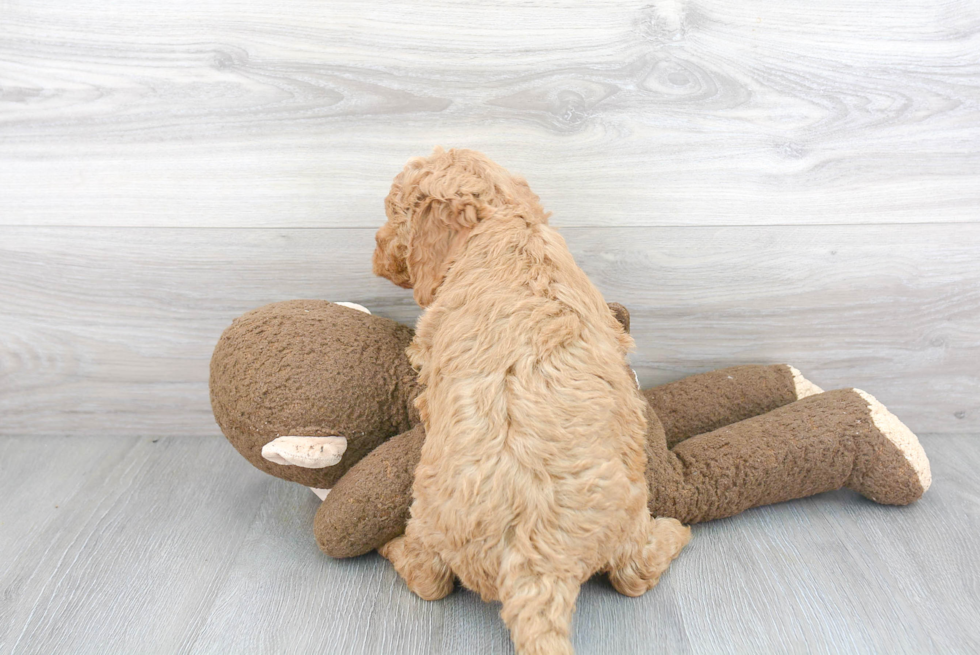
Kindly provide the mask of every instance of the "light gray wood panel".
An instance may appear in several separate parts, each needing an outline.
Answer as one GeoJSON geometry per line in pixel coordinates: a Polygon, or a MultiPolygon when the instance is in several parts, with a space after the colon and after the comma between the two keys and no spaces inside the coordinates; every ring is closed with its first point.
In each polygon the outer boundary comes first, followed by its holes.
{"type": "Polygon", "coordinates": [[[334,560],[320,553],[312,536],[313,518],[319,502],[307,488],[277,480],[248,534],[224,584],[190,652],[206,654],[215,652],[215,645],[224,653],[401,653],[423,655],[432,652],[433,639],[443,627],[446,606],[401,593],[397,576],[376,553],[349,560],[334,560]]]}
{"type": "Polygon", "coordinates": [[[42,438],[32,437],[0,437],[0,563],[0,652],[8,652],[20,638],[34,602],[43,589],[55,585],[54,565],[74,556],[54,543],[53,536],[60,532],[71,515],[70,499],[91,494],[94,475],[102,482],[108,472],[125,461],[136,445],[137,439],[122,437],[107,439],[42,438]],[[43,559],[49,563],[48,568],[38,568],[37,563],[43,559]]]}
{"type": "Polygon", "coordinates": [[[644,386],[659,384],[693,373],[746,363],[790,363],[823,388],[857,387],[875,395],[915,431],[974,432],[980,417],[980,278],[980,230],[965,226],[906,226],[900,229],[855,227],[682,229],[626,231],[601,230],[581,240],[568,235],[577,259],[606,296],[630,307],[637,350],[631,359],[644,386]]]}
{"type": "MultiPolygon", "coordinates": [[[[569,228],[563,231],[576,258],[606,296],[629,307],[638,351],[632,357],[645,387],[696,372],[745,363],[791,362],[824,388],[855,386],[876,395],[915,431],[975,432],[980,421],[980,245],[980,225],[850,226],[618,229],[569,228]]],[[[367,266],[373,246],[373,230],[145,230],[77,228],[1,228],[0,293],[6,300],[0,314],[0,434],[214,434],[207,390],[208,358],[221,332],[235,316],[266,303],[302,297],[360,301],[379,314],[411,324],[418,312],[409,293],[373,276],[367,266]]]]}
{"type": "MultiPolygon", "coordinates": [[[[483,604],[476,595],[460,589],[442,601],[427,603],[412,595],[388,564],[375,553],[350,560],[331,560],[316,550],[311,527],[318,501],[307,489],[266,476],[249,466],[220,438],[111,439],[107,438],[45,439],[7,437],[0,439],[0,461],[18,464],[0,476],[0,492],[19,494],[16,504],[0,501],[0,525],[20,528],[0,531],[5,567],[0,572],[0,653],[105,652],[175,653],[308,652],[350,655],[445,653],[508,654],[513,652],[496,604],[483,604]],[[29,515],[44,517],[46,526],[24,535],[29,515]]],[[[976,566],[980,525],[980,436],[924,436],[922,441],[932,463],[934,484],[921,501],[904,508],[879,506],[847,490],[752,510],[732,518],[694,526],[693,540],[652,591],[637,599],[624,598],[599,576],[583,587],[573,625],[573,639],[578,653],[693,653],[806,652],[811,653],[974,652],[980,644],[975,627],[980,619],[980,575],[976,566]]]]}
{"type": "Polygon", "coordinates": [[[134,226],[373,226],[391,178],[409,156],[424,154],[435,144],[480,148],[528,178],[561,223],[569,225],[733,225],[976,221],[980,190],[980,7],[971,0],[887,3],[684,0],[577,2],[390,2],[240,2],[136,4],[113,0],[0,4],[0,224],[134,226]]]}
{"type": "Polygon", "coordinates": [[[0,575],[2,593],[0,652],[39,653],[176,652],[196,634],[269,489],[268,482],[232,451],[224,439],[72,438],[3,437],[0,441],[5,460],[26,465],[6,470],[1,484],[22,497],[16,506],[3,505],[1,548],[7,554],[0,575]],[[27,517],[49,515],[54,504],[56,516],[30,530],[16,529],[27,517]],[[22,486],[36,489],[30,496],[16,491],[22,486]]]}

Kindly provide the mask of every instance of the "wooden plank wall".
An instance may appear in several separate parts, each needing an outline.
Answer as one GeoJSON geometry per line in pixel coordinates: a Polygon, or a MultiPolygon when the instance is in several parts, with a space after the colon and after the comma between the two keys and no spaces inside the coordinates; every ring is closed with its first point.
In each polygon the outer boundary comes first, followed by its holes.
{"type": "Polygon", "coordinates": [[[417,314],[409,294],[371,276],[369,261],[387,187],[406,159],[440,145],[478,148],[529,178],[583,266],[608,297],[630,307],[638,349],[634,360],[645,385],[738,363],[790,361],[824,387],[856,386],[873,393],[918,432],[980,433],[980,6],[972,0],[843,2],[680,0],[584,2],[290,2],[217,0],[127,4],[118,0],[0,0],[0,434],[206,435],[216,433],[207,397],[207,365],[212,346],[232,317],[266,302],[305,297],[360,301],[379,314],[410,322],[417,314]]]}

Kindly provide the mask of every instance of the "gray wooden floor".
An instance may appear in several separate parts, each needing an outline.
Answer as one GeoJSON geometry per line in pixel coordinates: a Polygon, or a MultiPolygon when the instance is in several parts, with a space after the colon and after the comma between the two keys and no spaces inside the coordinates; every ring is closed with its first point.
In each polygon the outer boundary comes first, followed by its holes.
{"type": "MultiPolygon", "coordinates": [[[[0,653],[328,653],[345,654],[512,653],[496,604],[483,604],[476,595],[461,590],[440,602],[425,602],[413,596],[386,562],[375,554],[349,560],[333,560],[318,552],[310,529],[317,502],[310,490],[258,473],[221,438],[9,437],[0,442],[0,653]]],[[[696,526],[692,542],[654,590],[636,600],[620,596],[601,578],[584,587],[574,621],[574,641],[580,653],[967,653],[980,648],[980,435],[924,436],[923,443],[933,463],[934,486],[921,501],[907,508],[880,507],[846,490],[750,511],[734,518],[696,526]]]]}

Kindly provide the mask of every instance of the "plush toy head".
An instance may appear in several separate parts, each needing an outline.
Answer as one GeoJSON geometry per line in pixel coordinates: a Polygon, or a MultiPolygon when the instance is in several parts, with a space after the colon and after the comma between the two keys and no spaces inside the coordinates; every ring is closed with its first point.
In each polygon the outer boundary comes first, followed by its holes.
{"type": "Polygon", "coordinates": [[[396,177],[385,201],[387,223],[380,228],[376,236],[377,248],[373,257],[374,272],[400,286],[413,289],[416,301],[422,308],[429,305],[457,250],[475,226],[502,208],[520,212],[531,223],[547,223],[547,215],[524,179],[511,173],[476,151],[455,149],[447,151],[437,148],[431,156],[412,159],[396,177]]]}
{"type": "Polygon", "coordinates": [[[414,335],[410,327],[327,301],[297,300],[267,305],[238,317],[222,335],[211,359],[211,400],[215,418],[227,438],[252,464],[271,475],[317,488],[330,488],[352,466],[382,442],[420,423],[412,401],[419,391],[416,376],[403,353],[414,335]],[[303,452],[269,454],[269,442],[288,436],[333,438],[311,443],[342,444],[331,465],[315,469],[324,462],[303,452]]]}

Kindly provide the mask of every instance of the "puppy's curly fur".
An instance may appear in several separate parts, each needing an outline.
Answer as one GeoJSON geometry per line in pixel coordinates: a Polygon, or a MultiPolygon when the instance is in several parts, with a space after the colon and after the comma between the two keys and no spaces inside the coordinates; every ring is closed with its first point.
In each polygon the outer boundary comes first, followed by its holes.
{"type": "Polygon", "coordinates": [[[416,402],[428,432],[415,477],[411,515],[405,534],[380,549],[415,593],[426,599],[438,599],[452,591],[454,575],[486,600],[502,600],[502,613],[519,653],[570,653],[570,621],[581,583],[596,572],[606,571],[618,592],[635,597],[650,589],[688,540],[690,530],[673,519],[653,519],[647,511],[645,407],[625,360],[632,341],[611,313],[600,294],[577,265],[526,182],[474,151],[437,149],[430,157],[413,159],[396,178],[386,201],[387,223],[377,232],[374,271],[413,292],[424,308],[408,355],[426,389],[416,402]]]}

